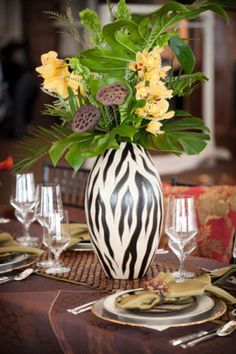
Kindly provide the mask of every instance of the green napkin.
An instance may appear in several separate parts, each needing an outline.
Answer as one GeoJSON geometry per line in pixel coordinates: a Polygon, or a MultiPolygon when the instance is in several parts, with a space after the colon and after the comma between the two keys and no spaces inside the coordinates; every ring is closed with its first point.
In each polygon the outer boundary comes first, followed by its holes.
{"type": "Polygon", "coordinates": [[[236,265],[234,264],[223,268],[212,270],[214,271],[209,272],[210,277],[211,277],[213,285],[214,284],[220,284],[227,278],[235,273],[236,275],[236,265]]]}
{"type": "Polygon", "coordinates": [[[150,309],[160,303],[177,302],[184,299],[189,297],[194,296],[205,294],[209,294],[222,299],[227,303],[232,304],[236,304],[236,298],[224,290],[218,287],[211,284],[211,279],[210,275],[206,274],[200,275],[198,278],[185,280],[184,282],[176,282],[172,274],[170,273],[161,273],[154,279],[157,288],[162,290],[161,295],[158,291],[152,290],[144,290],[137,293],[133,295],[129,295],[124,297],[120,299],[116,302],[117,306],[124,309],[150,309]]]}
{"type": "Polygon", "coordinates": [[[88,231],[88,228],[86,224],[70,224],[70,229],[71,239],[67,247],[67,249],[71,248],[72,247],[76,244],[82,241],[89,241],[90,239],[88,231]]]}
{"type": "Polygon", "coordinates": [[[38,248],[24,246],[16,242],[9,233],[7,233],[3,232],[5,233],[0,233],[0,255],[3,257],[7,255],[8,254],[16,252],[21,253],[28,253],[37,255],[41,255],[44,251],[38,248]]]}

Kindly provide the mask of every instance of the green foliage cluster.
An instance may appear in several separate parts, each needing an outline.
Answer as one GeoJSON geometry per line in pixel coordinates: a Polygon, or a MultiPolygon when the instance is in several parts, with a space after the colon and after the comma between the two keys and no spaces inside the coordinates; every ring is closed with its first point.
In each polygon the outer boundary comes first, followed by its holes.
{"type": "MultiPolygon", "coordinates": [[[[136,53],[145,49],[149,51],[156,47],[169,46],[180,65],[179,75],[175,76],[171,71],[167,81],[168,88],[173,90],[174,96],[186,96],[191,94],[193,90],[207,80],[203,73],[194,71],[196,59],[193,52],[187,41],[180,37],[177,26],[182,19],[192,20],[209,9],[227,20],[227,16],[220,1],[197,0],[190,5],[184,5],[174,1],[169,1],[150,14],[132,15],[124,0],[120,0],[116,9],[112,7],[111,2],[107,1],[113,21],[103,27],[96,13],[88,9],[79,12],[79,19],[90,39],[93,47],[88,49],[79,51],[74,57],[66,59],[70,70],[83,77],[82,82],[86,95],[85,99],[79,90],[78,97],[69,89],[69,99],[64,99],[56,95],[54,103],[46,105],[45,114],[59,117],[62,125],[52,125],[51,130],[38,127],[32,137],[24,138],[21,144],[20,162],[16,164],[15,171],[23,171],[30,168],[38,159],[48,153],[56,165],[63,155],[76,172],[79,169],[85,158],[98,156],[108,149],[119,148],[119,144],[126,141],[141,145],[146,148],[173,153],[179,156],[183,153],[191,155],[202,151],[210,138],[209,131],[202,119],[195,117],[184,111],[175,111],[175,118],[162,121],[164,134],[154,136],[145,130],[148,121],[139,117],[135,113],[136,109],[145,105],[145,100],[136,100],[133,88],[137,80],[136,74],[128,68],[128,64],[136,59],[136,53]],[[72,131],[70,125],[77,111],[79,106],[87,103],[96,105],[101,113],[101,119],[96,129],[78,134],[72,131]],[[129,88],[129,94],[124,103],[115,107],[105,107],[95,99],[96,93],[103,86],[117,81],[129,88]]],[[[68,29],[68,33],[80,42],[80,37],[75,25],[71,11],[67,10],[66,16],[50,11],[50,17],[63,23],[68,29]]]]}

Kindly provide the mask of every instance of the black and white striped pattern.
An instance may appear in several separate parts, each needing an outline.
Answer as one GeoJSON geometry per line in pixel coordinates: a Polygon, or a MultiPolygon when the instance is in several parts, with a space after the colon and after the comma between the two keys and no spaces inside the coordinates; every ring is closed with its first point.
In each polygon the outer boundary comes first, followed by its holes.
{"type": "Polygon", "coordinates": [[[105,272],[108,277],[116,279],[129,279],[141,277],[145,274],[155,254],[159,241],[162,223],[163,209],[163,198],[161,182],[158,174],[150,156],[142,147],[128,143],[122,143],[119,150],[108,150],[98,158],[93,168],[89,177],[86,191],[85,204],[87,221],[92,242],[96,253],[105,272]]]}

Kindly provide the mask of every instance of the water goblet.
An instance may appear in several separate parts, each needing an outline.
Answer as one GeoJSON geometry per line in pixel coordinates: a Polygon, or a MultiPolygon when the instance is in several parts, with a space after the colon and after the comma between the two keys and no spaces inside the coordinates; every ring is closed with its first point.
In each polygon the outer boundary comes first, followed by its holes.
{"type": "Polygon", "coordinates": [[[12,191],[10,198],[10,203],[15,209],[19,217],[18,219],[23,225],[24,229],[24,233],[23,237],[16,238],[19,242],[26,246],[34,246],[38,244],[38,237],[33,237],[29,235],[29,228],[30,224],[29,219],[30,219],[29,215],[31,215],[34,209],[35,205],[35,184],[34,177],[33,173],[26,173],[24,174],[16,174],[15,182],[13,186],[12,191]]]}
{"type": "Polygon", "coordinates": [[[195,237],[197,233],[197,226],[195,210],[194,203],[194,199],[192,196],[180,195],[170,196],[168,200],[167,216],[166,217],[165,231],[169,238],[169,245],[179,259],[180,263],[179,270],[173,274],[177,281],[182,281],[186,279],[194,276],[194,273],[185,271],[184,268],[184,261],[187,256],[194,250],[196,246],[196,242],[195,237]]]}
{"type": "MultiPolygon", "coordinates": [[[[43,243],[46,234],[47,234],[49,226],[49,218],[50,214],[54,211],[62,210],[63,206],[60,185],[53,183],[46,183],[37,185],[36,193],[35,214],[35,218],[43,228],[43,243]]],[[[47,260],[38,262],[37,266],[41,267],[45,267],[45,268],[53,266],[53,259],[49,250],[48,258],[47,260]]]]}
{"type": "Polygon", "coordinates": [[[44,237],[44,244],[51,250],[55,257],[55,260],[53,266],[47,269],[46,272],[48,274],[59,274],[69,272],[70,268],[65,266],[61,263],[59,259],[62,252],[68,245],[71,237],[70,232],[68,210],[58,210],[53,212],[49,215],[48,222],[48,226],[47,231],[44,237]]]}
{"type": "MultiPolygon", "coordinates": [[[[25,224],[27,232],[29,236],[30,238],[31,236],[29,232],[30,226],[35,220],[35,216],[34,209],[28,212],[25,220],[25,224]]],[[[16,218],[20,223],[24,224],[23,223],[24,221],[21,213],[17,210],[16,209],[14,213],[16,218]]],[[[37,238],[37,244],[35,240],[35,246],[39,244],[39,238],[37,238]]]]}

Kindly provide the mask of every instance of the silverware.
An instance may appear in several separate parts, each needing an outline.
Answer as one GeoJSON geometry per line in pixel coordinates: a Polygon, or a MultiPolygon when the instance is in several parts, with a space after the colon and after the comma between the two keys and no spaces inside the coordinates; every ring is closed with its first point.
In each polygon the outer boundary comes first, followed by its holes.
{"type": "Polygon", "coordinates": [[[34,272],[34,269],[33,268],[29,268],[14,276],[5,276],[0,278],[0,284],[2,284],[8,282],[12,280],[20,281],[26,278],[34,272]]]}
{"type": "Polygon", "coordinates": [[[67,311],[71,313],[76,314],[82,311],[83,312],[85,312],[81,310],[87,309],[89,307],[91,308],[94,303],[95,305],[95,303],[97,300],[93,301],[92,301],[88,303],[86,303],[82,305],[75,307],[76,308],[67,309],[67,311]]]}
{"type": "Polygon", "coordinates": [[[88,311],[91,310],[92,306],[91,304],[90,306],[84,307],[83,308],[79,310],[69,312],[75,315],[77,315],[88,311]]]}
{"type": "Polygon", "coordinates": [[[10,219],[9,218],[1,217],[0,219],[0,223],[5,224],[5,223],[9,223],[10,221],[10,219]]]}
{"type": "Polygon", "coordinates": [[[231,334],[236,328],[236,321],[234,320],[228,322],[219,328],[213,333],[205,335],[200,338],[193,340],[190,341],[185,344],[184,344],[179,345],[183,348],[190,348],[198,344],[215,336],[226,336],[231,334]]]}
{"type": "Polygon", "coordinates": [[[214,330],[204,331],[203,330],[192,334],[187,335],[174,339],[173,339],[168,342],[174,346],[176,346],[185,343],[191,340],[196,339],[209,334],[213,333],[217,331],[217,329],[212,329],[214,330]]]}
{"type": "MultiPolygon", "coordinates": [[[[99,300],[94,300],[96,301],[92,301],[88,303],[85,303],[85,304],[72,308],[66,310],[71,313],[76,315],[77,314],[85,312],[91,309],[93,304],[94,304],[99,300]]],[[[118,289],[114,294],[116,294],[120,292],[122,290],[118,289]]]]}

